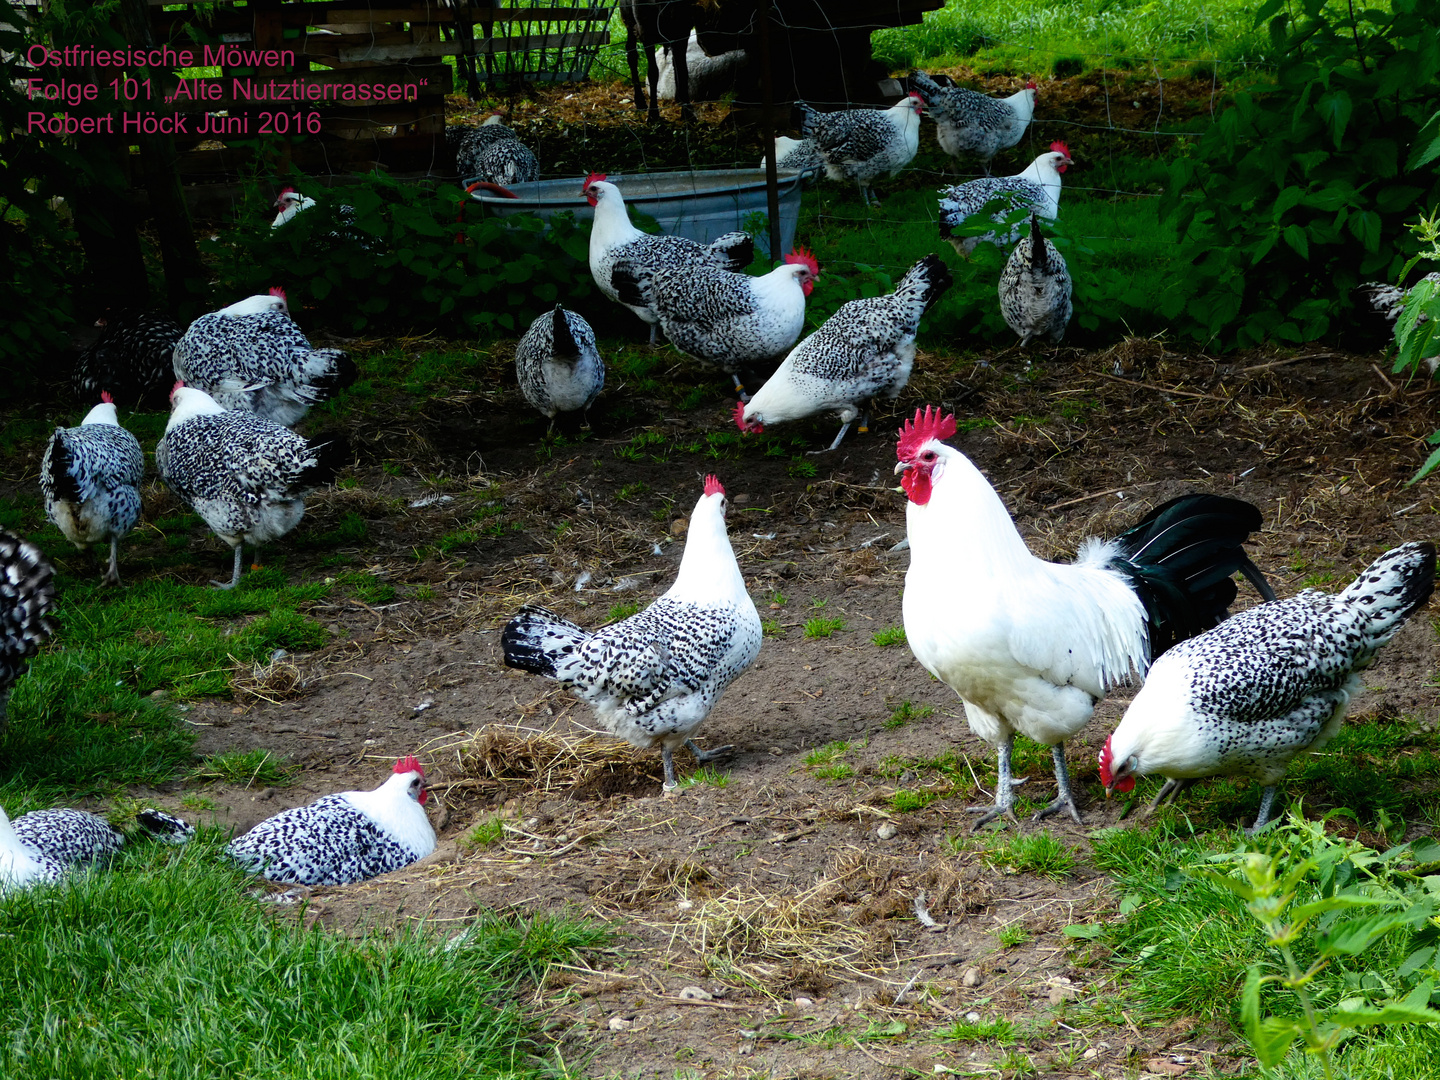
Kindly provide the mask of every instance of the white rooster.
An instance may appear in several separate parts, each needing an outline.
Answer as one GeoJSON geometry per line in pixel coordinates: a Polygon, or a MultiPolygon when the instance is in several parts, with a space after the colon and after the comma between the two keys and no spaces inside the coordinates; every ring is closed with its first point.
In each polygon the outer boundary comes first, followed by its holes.
{"type": "Polygon", "coordinates": [[[981,241],[1004,247],[1016,241],[1023,227],[1019,222],[1004,231],[998,229],[981,235],[957,237],[951,233],[972,215],[980,213],[991,201],[1002,200],[1004,204],[989,219],[998,225],[1016,208],[1027,208],[1049,222],[1058,217],[1063,172],[1073,163],[1065,143],[1055,141],[1048,152],[1040,155],[1022,173],[1005,177],[986,177],[940,190],[939,229],[941,237],[948,240],[960,255],[967,257],[981,241]]]}
{"type": "Polygon", "coordinates": [[[243,544],[260,545],[282,537],[298,525],[304,514],[304,495],[312,488],[331,481],[344,453],[335,443],[313,445],[298,433],[250,412],[225,411],[205,392],[177,383],[172,393],[172,413],[155,452],[156,466],[163,481],[192,507],[218,537],[234,549],[233,575],[229,583],[211,582],[224,590],[236,587],[241,575],[243,544]]]}
{"type": "Polygon", "coordinates": [[[960,696],[972,731],[998,748],[999,774],[994,805],[974,808],[983,814],[976,827],[1001,816],[1014,820],[1011,751],[1016,731],[1051,748],[1059,794],[1036,818],[1064,810],[1080,822],[1065,763],[1062,741],[1081,730],[1106,692],[1144,673],[1169,644],[1204,631],[1223,618],[1237,591],[1231,575],[1241,571],[1268,600],[1274,595],[1243,550],[1244,540],[1261,525],[1261,513],[1247,502],[1211,495],[1188,495],[1167,502],[1118,538],[1086,540],[1073,564],[1052,563],[1032,556],[993,487],[964,454],[941,441],[955,434],[955,418],[926,407],[902,428],[896,452],[907,496],[907,533],[912,554],[902,602],[906,638],[919,663],[960,696]]]}
{"type": "Polygon", "coordinates": [[[820,269],[811,252],[801,248],[784,257],[783,264],[763,276],[753,276],[707,267],[648,269],[626,258],[616,262],[611,280],[623,304],[645,306],[654,311],[668,340],[679,350],[730,375],[742,400],[746,392],[737,372],[751,365],[771,361],[793,347],[804,326],[806,302],[820,269]]]}
{"type": "Polygon", "coordinates": [[[423,807],[428,797],[422,765],[413,755],[397,760],[390,777],[375,790],[334,793],[305,806],[288,809],[261,822],[228,845],[225,852],[241,866],[274,882],[308,885],[337,885],[354,883],[404,867],[435,851],[436,835],[423,807]]]}
{"type": "Polygon", "coordinates": [[[1036,83],[1029,80],[1024,88],[1006,98],[998,99],[960,87],[941,87],[924,71],[917,71],[910,77],[924,99],[929,115],[936,122],[938,143],[945,152],[954,157],[965,155],[978,158],[988,177],[991,161],[998,152],[1016,145],[1020,141],[1033,118],[1038,90],[1036,83]]]}
{"type": "Polygon", "coordinates": [[[591,633],[542,607],[527,605],[505,626],[501,641],[506,665],[554,679],[595,709],[597,720],[606,731],[639,747],[661,746],[666,793],[678,787],[671,751],[684,744],[703,763],[730,752],[729,746],[702,752],[691,739],[730,683],[748,668],[761,650],[762,625],[735,558],[725,525],[726,497],[718,478],[707,476],[703,494],[693,509],[678,575],[670,589],[641,612],[591,633]]]}
{"type": "Polygon", "coordinates": [[[1278,785],[1295,755],[1319,750],[1339,731],[1350,701],[1365,688],[1360,674],[1371,665],[1379,649],[1427,602],[1434,589],[1436,547],[1429,542],[1412,542],[1384,553],[1337,596],[1309,589],[1294,597],[1245,609],[1201,635],[1177,644],[1154,663],[1143,686],[1100,752],[1100,775],[1107,792],[1132,790],[1138,775],[1159,774],[1168,778],[1145,813],[1171,799],[1197,779],[1217,775],[1245,776],[1266,785],[1252,834],[1267,822],[1278,785]]]}
{"type": "MultiPolygon", "coordinates": [[[[855,299],[844,304],[823,325],[794,348],[751,400],[737,404],[733,417],[743,433],[759,433],[768,425],[796,420],[827,411],[836,411],[843,425],[828,450],[837,449],[852,422],[861,414],[861,406],[875,398],[894,400],[909,380],[916,352],[915,342],[921,317],[953,283],[950,273],[938,256],[930,255],[913,265],[892,293],[880,297],[855,299]]],[[[862,433],[868,430],[868,413],[859,426],[862,433]]]]}
{"type": "Polygon", "coordinates": [[[820,113],[802,101],[796,103],[803,115],[801,137],[813,140],[830,180],[856,182],[867,206],[879,201],[872,198],[871,185],[879,178],[896,174],[913,160],[918,150],[920,119],[924,104],[920,94],[911,93],[887,110],[857,109],[820,113]]]}
{"type": "Polygon", "coordinates": [[[210,395],[225,409],[251,412],[288,427],[299,421],[312,406],[328,400],[355,381],[356,367],[343,350],[314,349],[289,314],[284,289],[272,288],[267,295],[253,296],[195,320],[175,347],[173,362],[175,378],[210,395]]]}
{"type": "Polygon", "coordinates": [[[109,563],[102,580],[105,585],[119,586],[118,541],[131,532],[140,519],[141,501],[139,487],[144,477],[144,456],[136,436],[119,425],[116,407],[109,393],[101,393],[102,399],[75,428],[57,428],[47,445],[41,465],[41,485],[47,516],[78,549],[109,542],[109,563]]]}
{"type": "Polygon", "coordinates": [[[684,271],[703,266],[734,271],[741,271],[751,263],[754,253],[754,239],[744,232],[726,233],[708,245],[680,236],[646,234],[631,224],[620,189],[606,180],[605,174],[592,173],[586,180],[582,192],[595,212],[589,244],[589,264],[593,278],[603,295],[628,307],[650,326],[650,343],[656,343],[659,317],[652,307],[622,301],[611,280],[615,266],[622,258],[641,268],[653,271],[672,268],[684,271]]]}

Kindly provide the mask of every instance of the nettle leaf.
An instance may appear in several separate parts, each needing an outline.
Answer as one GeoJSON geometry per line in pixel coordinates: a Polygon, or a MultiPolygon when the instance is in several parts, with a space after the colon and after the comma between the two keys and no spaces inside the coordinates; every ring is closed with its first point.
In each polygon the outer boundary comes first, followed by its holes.
{"type": "Polygon", "coordinates": [[[1336,90],[1322,95],[1316,103],[1316,108],[1329,127],[1337,150],[1341,147],[1345,130],[1349,122],[1353,109],[1353,105],[1349,93],[1343,90],[1336,90]]]}
{"type": "Polygon", "coordinates": [[[1435,909],[1427,902],[1421,902],[1400,913],[1391,913],[1344,921],[1317,935],[1315,941],[1317,951],[1321,956],[1344,955],[1355,956],[1365,951],[1389,932],[1424,921],[1435,909]]]}

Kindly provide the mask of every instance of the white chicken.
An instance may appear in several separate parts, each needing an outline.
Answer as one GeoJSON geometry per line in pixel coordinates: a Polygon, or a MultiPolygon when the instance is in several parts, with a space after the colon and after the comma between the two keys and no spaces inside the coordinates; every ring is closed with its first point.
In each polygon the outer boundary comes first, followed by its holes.
{"type": "Polygon", "coordinates": [[[641,612],[591,633],[540,606],[525,605],[503,630],[502,645],[506,665],[556,680],[593,708],[603,729],[639,747],[661,746],[665,793],[673,792],[678,785],[671,751],[684,744],[703,763],[730,752],[729,746],[702,752],[691,739],[730,683],[748,668],[761,650],[762,626],[737,564],[725,525],[726,500],[723,485],[710,475],[690,517],[686,544],[675,582],[668,591],[641,612]]]}
{"type": "MultiPolygon", "coordinates": [[[[30,812],[12,821],[0,808],[0,893],[59,880],[71,871],[116,854],[126,844],[126,837],[105,819],[89,812],[75,809],[49,809],[30,812]]],[[[148,808],[137,812],[136,823],[154,838],[164,843],[183,844],[193,837],[196,829],[183,820],[156,809],[148,808]]]]}
{"type": "Polygon", "coordinates": [[[650,326],[650,343],[656,343],[659,317],[653,308],[621,301],[611,281],[615,264],[623,259],[640,268],[653,271],[672,268],[684,271],[703,266],[739,272],[749,265],[754,255],[754,239],[744,232],[726,233],[708,245],[680,236],[646,234],[631,224],[620,189],[606,180],[605,174],[593,173],[586,180],[582,192],[595,211],[589,246],[589,266],[597,286],[607,298],[624,304],[650,326]]]}
{"type": "Polygon", "coordinates": [[[893,176],[913,160],[918,150],[920,119],[924,104],[919,94],[911,93],[887,110],[858,109],[819,113],[802,100],[796,104],[803,114],[801,137],[813,140],[830,180],[856,182],[867,206],[878,201],[872,198],[871,185],[882,176],[893,176]]]}
{"type": "Polygon", "coordinates": [[[54,606],[53,568],[37,547],[0,527],[0,733],[6,726],[11,690],[43,643],[54,633],[54,627],[48,617],[54,606]]]}
{"type": "Polygon", "coordinates": [[[298,422],[312,406],[329,400],[356,380],[356,367],[343,350],[314,349],[289,314],[284,289],[272,288],[268,294],[250,297],[194,320],[174,349],[173,363],[175,378],[193,388],[205,391],[227,410],[251,412],[288,427],[298,422]]]}
{"type": "MultiPolygon", "coordinates": [[[[915,341],[921,317],[953,283],[950,273],[938,256],[928,256],[912,266],[893,292],[885,296],[851,300],[790,352],[772,376],[748,402],[738,403],[733,416],[742,433],[758,433],[767,426],[836,410],[843,425],[828,450],[837,449],[852,422],[861,414],[861,405],[879,397],[893,401],[908,382],[916,353],[915,341]]],[[[868,412],[859,427],[862,433],[868,430],[868,412]]]]}
{"type": "Polygon", "coordinates": [[[436,835],[423,807],[428,797],[422,765],[413,755],[397,760],[390,777],[375,790],[334,793],[305,806],[288,809],[261,822],[226,846],[226,854],[243,867],[274,882],[308,885],[337,885],[354,883],[402,868],[435,851],[436,835]]]}
{"type": "Polygon", "coordinates": [[[1267,600],[1274,596],[1243,550],[1244,540],[1261,525],[1261,513],[1247,502],[1211,495],[1191,495],[1168,501],[1119,538],[1087,540],[1072,564],[1050,563],[1031,555],[994,488],[964,454],[941,441],[955,434],[955,418],[927,407],[903,427],[896,450],[907,496],[907,533],[912,554],[902,602],[907,642],[921,664],[960,696],[972,731],[998,749],[999,772],[994,805],[978,808],[977,828],[1001,815],[1014,821],[1011,751],[1016,731],[1051,748],[1059,795],[1036,815],[1037,819],[1064,810],[1080,822],[1065,763],[1063,741],[1087,724],[1095,705],[1109,690],[1144,672],[1170,644],[1208,629],[1224,616],[1237,591],[1231,574],[1243,572],[1267,600]]]}
{"type": "Polygon", "coordinates": [[[1072,281],[1064,258],[1042,234],[1038,214],[1031,213],[1029,235],[1020,239],[1006,263],[998,283],[998,295],[1002,316],[1007,324],[1021,339],[1020,346],[1024,348],[1037,338],[1046,337],[1057,343],[1062,339],[1072,315],[1072,281]]]}
{"type": "Polygon", "coordinates": [[[1062,186],[1062,174],[1073,162],[1064,143],[1055,141],[1047,153],[1039,155],[1022,173],[1006,177],[986,177],[940,190],[939,229],[941,237],[948,240],[960,255],[967,257],[980,242],[988,242],[1003,247],[1015,242],[1024,226],[1018,222],[1004,230],[998,229],[979,235],[958,237],[951,235],[969,216],[980,213],[993,200],[1003,200],[1004,205],[990,217],[992,222],[1002,226],[1007,215],[1017,208],[1026,208],[1048,221],[1056,220],[1062,186]]]}
{"type": "Polygon", "coordinates": [[[1035,81],[1027,82],[1024,88],[1008,97],[998,99],[960,87],[941,87],[924,71],[917,71],[910,77],[924,99],[928,113],[937,125],[937,137],[942,150],[954,157],[965,155],[979,159],[988,177],[991,161],[1000,151],[1016,145],[1020,141],[1033,118],[1038,90],[1035,81]]]}
{"type": "Polygon", "coordinates": [[[172,393],[172,413],[155,452],[156,466],[163,481],[192,507],[221,540],[234,548],[233,576],[229,583],[211,582],[224,590],[236,587],[241,576],[243,544],[260,545],[282,537],[298,525],[304,514],[304,495],[313,488],[329,482],[343,459],[343,450],[334,443],[314,444],[287,428],[252,413],[223,410],[206,392],[177,383],[172,393]]]}
{"type": "Polygon", "coordinates": [[[144,477],[144,456],[136,436],[119,425],[116,407],[109,393],[102,393],[102,399],[75,428],[57,428],[47,445],[41,465],[41,485],[47,516],[78,549],[109,542],[109,563],[102,580],[105,585],[119,586],[118,542],[132,531],[140,518],[141,498],[139,487],[144,477]]]}
{"type": "Polygon", "coordinates": [[[616,262],[611,280],[622,303],[654,310],[667,339],[679,350],[730,375],[742,400],[746,394],[738,371],[755,364],[771,361],[793,347],[804,326],[806,302],[820,269],[811,252],[800,248],[785,257],[782,265],[762,276],[753,276],[707,267],[648,269],[626,258],[616,262]]]}
{"type": "Polygon", "coordinates": [[[1138,775],[1159,774],[1168,778],[1144,813],[1173,798],[1197,779],[1216,775],[1245,776],[1265,785],[1252,834],[1267,823],[1278,785],[1294,756],[1320,750],[1340,729],[1350,701],[1365,688],[1360,674],[1370,666],[1381,647],[1427,602],[1434,589],[1436,547],[1428,542],[1413,542],[1387,551],[1337,596],[1309,589],[1294,597],[1245,609],[1204,633],[1176,645],[1154,663],[1143,686],[1100,752],[1100,776],[1107,793],[1132,790],[1138,775]]]}
{"type": "Polygon", "coordinates": [[[517,344],[515,355],[517,381],[526,400],[551,421],[549,430],[553,431],[556,416],[562,412],[583,412],[588,424],[588,410],[605,385],[605,365],[597,346],[593,330],[583,317],[556,304],[552,312],[536,318],[517,344]]]}
{"type": "MultiPolygon", "coordinates": [[[[777,169],[802,171],[823,169],[824,162],[813,139],[796,139],[786,136],[776,136],[774,142],[777,169]]],[[[766,165],[763,157],[758,166],[763,169],[766,165]]]]}

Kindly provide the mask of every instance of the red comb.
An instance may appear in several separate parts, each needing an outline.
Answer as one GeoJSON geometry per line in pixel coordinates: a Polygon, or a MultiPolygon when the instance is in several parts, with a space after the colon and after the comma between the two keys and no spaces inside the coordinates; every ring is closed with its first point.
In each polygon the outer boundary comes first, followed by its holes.
{"type": "Polygon", "coordinates": [[[598,173],[592,173],[587,176],[584,186],[587,190],[592,183],[606,181],[608,174],[598,173]]]}
{"type": "Polygon", "coordinates": [[[1067,144],[1058,141],[1051,144],[1050,149],[1053,152],[1058,152],[1063,154],[1068,158],[1070,155],[1067,144]]]}
{"type": "Polygon", "coordinates": [[[1134,776],[1127,776],[1116,782],[1113,775],[1113,752],[1111,744],[1113,734],[1107,738],[1099,754],[1099,771],[1102,784],[1108,789],[1112,788],[1123,793],[1133,790],[1135,783],[1134,776]]]}
{"type": "Polygon", "coordinates": [[[169,395],[169,399],[173,405],[175,395],[178,390],[185,387],[183,380],[177,380],[172,387],[172,389],[169,395]]]}
{"type": "Polygon", "coordinates": [[[713,475],[706,475],[704,489],[704,495],[707,496],[718,494],[723,496],[725,492],[723,486],[717,477],[713,475]]]}
{"type": "Polygon", "coordinates": [[[108,391],[102,391],[100,395],[101,401],[103,403],[110,404],[114,404],[114,399],[108,391]]]}
{"type": "Polygon", "coordinates": [[[925,442],[935,439],[944,440],[956,434],[957,426],[953,414],[942,415],[939,409],[928,405],[922,410],[918,410],[912,420],[908,421],[900,431],[897,447],[897,458],[902,461],[911,458],[925,442]]]}
{"type": "Polygon", "coordinates": [[[418,760],[415,756],[411,755],[400,759],[396,762],[393,772],[397,774],[416,772],[423,778],[424,774],[423,768],[418,760]]]}
{"type": "Polygon", "coordinates": [[[285,290],[281,287],[271,287],[268,292],[269,295],[280,298],[283,301],[287,300],[285,290]]]}
{"type": "Polygon", "coordinates": [[[1038,90],[1037,83],[1033,80],[1029,80],[1025,85],[1024,89],[1034,89],[1038,90]]]}
{"type": "Polygon", "coordinates": [[[802,247],[797,247],[783,259],[786,264],[804,265],[808,267],[812,274],[818,275],[819,269],[818,262],[811,251],[802,247]]]}
{"type": "Polygon", "coordinates": [[[282,198],[288,194],[296,194],[296,189],[291,186],[286,186],[281,189],[278,196],[282,198]]]}

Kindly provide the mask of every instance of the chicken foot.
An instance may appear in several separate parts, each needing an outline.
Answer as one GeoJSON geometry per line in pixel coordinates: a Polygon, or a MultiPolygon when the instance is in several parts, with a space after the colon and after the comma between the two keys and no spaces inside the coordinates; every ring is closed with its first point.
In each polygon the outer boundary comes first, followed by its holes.
{"type": "Polygon", "coordinates": [[[102,578],[102,584],[108,586],[120,586],[121,582],[118,570],[118,538],[112,537],[110,543],[110,552],[108,566],[102,578]]]}
{"type": "MultiPolygon", "coordinates": [[[[664,781],[662,787],[662,794],[669,795],[674,794],[678,788],[678,781],[670,747],[662,746],[662,760],[664,771],[664,781]]],[[[706,751],[701,749],[691,740],[687,740],[684,744],[690,751],[698,763],[703,764],[728,756],[734,749],[733,745],[726,745],[706,751]]]]}
{"type": "Polygon", "coordinates": [[[215,587],[224,590],[234,589],[238,584],[241,576],[242,566],[243,544],[236,544],[234,551],[234,565],[232,579],[226,584],[212,578],[211,584],[215,587]]]}
{"type": "Polygon", "coordinates": [[[1194,783],[1193,779],[1179,779],[1167,778],[1166,782],[1140,815],[1142,819],[1146,818],[1159,807],[1168,803],[1173,803],[1177,795],[1194,783]]]}
{"type": "Polygon", "coordinates": [[[1260,806],[1255,823],[1251,828],[1244,830],[1247,836],[1254,836],[1266,825],[1272,809],[1277,790],[1277,785],[1271,785],[1264,788],[1260,806]]]}
{"type": "Polygon", "coordinates": [[[1046,806],[1042,808],[1033,816],[1032,820],[1039,821],[1062,810],[1066,810],[1077,824],[1083,825],[1083,821],[1076,806],[1065,760],[1063,743],[1058,743],[1051,747],[1058,793],[1056,798],[1046,806]]]}
{"type": "Polygon", "coordinates": [[[972,833],[1000,816],[1018,825],[1018,819],[1014,812],[1014,788],[1026,783],[1028,778],[1013,779],[1011,761],[1013,742],[1013,733],[998,745],[998,772],[995,802],[992,806],[977,806],[967,807],[967,812],[982,814],[972,828],[972,833]]]}

